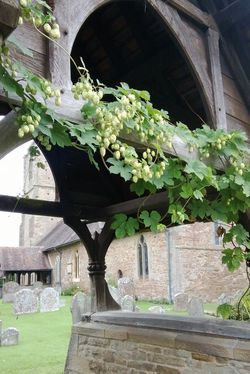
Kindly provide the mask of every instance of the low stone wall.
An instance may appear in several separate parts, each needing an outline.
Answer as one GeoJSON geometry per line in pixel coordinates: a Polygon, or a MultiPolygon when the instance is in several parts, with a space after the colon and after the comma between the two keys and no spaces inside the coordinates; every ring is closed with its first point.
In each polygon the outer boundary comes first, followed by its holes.
{"type": "Polygon", "coordinates": [[[213,374],[250,374],[250,325],[246,323],[206,319],[195,319],[184,317],[171,317],[159,315],[151,315],[138,313],[107,312],[94,314],[89,322],[81,322],[73,326],[72,333],[65,369],[65,374],[86,374],[90,373],[101,374],[109,373],[126,374],[198,374],[202,373],[213,374]]]}

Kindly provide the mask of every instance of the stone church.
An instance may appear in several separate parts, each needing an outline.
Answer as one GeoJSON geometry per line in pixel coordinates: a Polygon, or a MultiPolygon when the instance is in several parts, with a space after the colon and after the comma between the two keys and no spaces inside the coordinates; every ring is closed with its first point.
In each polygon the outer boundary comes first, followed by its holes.
{"type": "MultiPolygon", "coordinates": [[[[156,234],[145,232],[124,239],[114,240],[108,251],[106,260],[107,266],[106,278],[109,284],[115,285],[119,275],[130,277],[134,280],[137,297],[141,299],[155,299],[172,301],[175,294],[179,292],[185,292],[192,296],[198,296],[207,302],[216,301],[222,293],[232,295],[240,289],[244,289],[247,284],[243,268],[232,274],[221,263],[221,241],[216,232],[219,223],[195,223],[171,228],[162,233],[156,234]]],[[[46,257],[51,269],[51,283],[63,289],[74,286],[79,287],[87,292],[89,287],[87,267],[88,261],[86,250],[75,233],[59,219],[46,217],[23,215],[20,230],[20,245],[24,248],[37,246],[42,249],[43,256],[46,257]]],[[[30,198],[52,200],[56,199],[56,193],[53,177],[49,168],[42,156],[33,159],[26,154],[24,170],[24,195],[30,198]],[[37,164],[44,166],[44,168],[38,167],[37,164]]],[[[102,228],[102,223],[88,225],[93,235],[102,228]]]]}

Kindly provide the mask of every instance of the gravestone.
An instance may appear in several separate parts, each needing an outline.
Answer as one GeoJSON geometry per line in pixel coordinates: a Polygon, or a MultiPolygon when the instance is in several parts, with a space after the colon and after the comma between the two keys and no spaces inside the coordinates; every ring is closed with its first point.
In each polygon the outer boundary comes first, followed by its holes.
{"type": "Polygon", "coordinates": [[[5,283],[3,286],[3,297],[2,299],[3,303],[10,303],[14,302],[14,297],[16,292],[20,289],[20,285],[18,283],[12,281],[5,283]]]}
{"type": "Polygon", "coordinates": [[[165,310],[160,306],[156,306],[158,305],[150,307],[149,306],[148,311],[152,313],[165,314],[165,310]]]}
{"type": "Polygon", "coordinates": [[[1,347],[1,342],[2,328],[2,322],[0,319],[0,345],[1,347]]]}
{"type": "Polygon", "coordinates": [[[118,286],[119,296],[120,300],[126,296],[127,295],[131,296],[134,299],[135,292],[134,283],[132,279],[127,277],[123,277],[123,278],[118,279],[118,286]]]}
{"type": "Polygon", "coordinates": [[[10,327],[3,331],[1,335],[1,346],[9,346],[16,345],[18,344],[19,336],[19,332],[16,328],[10,327]]]}
{"type": "Polygon", "coordinates": [[[118,288],[112,286],[108,286],[109,290],[110,293],[113,299],[119,304],[120,304],[120,297],[118,288]]]}
{"type": "Polygon", "coordinates": [[[185,311],[187,310],[188,304],[188,295],[184,293],[177,293],[174,297],[174,310],[178,312],[185,311]]]}
{"type": "Polygon", "coordinates": [[[43,288],[35,288],[34,287],[33,292],[38,298],[38,300],[40,300],[40,296],[43,290],[43,288]]]}
{"type": "Polygon", "coordinates": [[[203,303],[201,299],[197,298],[192,298],[188,303],[188,309],[187,307],[188,314],[190,317],[194,317],[199,318],[204,316],[204,312],[203,303]]]}
{"type": "Polygon", "coordinates": [[[59,306],[60,304],[59,299],[59,295],[57,291],[53,288],[51,287],[50,287],[43,289],[43,290],[40,295],[40,312],[48,312],[55,311],[59,310],[59,306]]]}
{"type": "Polygon", "coordinates": [[[13,309],[15,314],[17,315],[34,313],[38,311],[39,303],[39,301],[37,295],[32,290],[28,289],[22,289],[15,294],[13,309]]]}
{"type": "Polygon", "coordinates": [[[129,295],[125,295],[121,300],[121,309],[122,311],[133,312],[135,311],[135,302],[133,297],[129,295]]]}
{"type": "Polygon", "coordinates": [[[71,307],[72,319],[72,323],[74,324],[80,322],[82,318],[82,315],[86,313],[90,313],[91,311],[91,301],[90,296],[87,295],[80,291],[73,296],[71,307]]]}
{"type": "Polygon", "coordinates": [[[32,288],[35,289],[39,288],[43,288],[43,283],[41,281],[37,281],[33,283],[32,288]]]}

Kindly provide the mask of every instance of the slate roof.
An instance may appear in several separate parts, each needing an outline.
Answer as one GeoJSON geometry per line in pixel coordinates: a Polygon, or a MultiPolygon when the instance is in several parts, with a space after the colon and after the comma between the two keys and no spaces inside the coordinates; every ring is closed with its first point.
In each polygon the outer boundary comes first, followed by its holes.
{"type": "Polygon", "coordinates": [[[1,264],[0,270],[5,271],[26,271],[47,270],[51,270],[51,266],[49,263],[47,256],[44,255],[41,247],[0,247],[0,266],[1,264]]]}
{"type": "MultiPolygon", "coordinates": [[[[39,241],[38,245],[42,247],[43,247],[43,252],[44,252],[69,245],[80,241],[80,239],[76,233],[68,226],[64,224],[63,219],[56,224],[48,234],[39,241]]],[[[103,223],[99,222],[97,223],[92,223],[87,225],[90,230],[92,236],[96,231],[99,232],[103,226],[103,223]]]]}

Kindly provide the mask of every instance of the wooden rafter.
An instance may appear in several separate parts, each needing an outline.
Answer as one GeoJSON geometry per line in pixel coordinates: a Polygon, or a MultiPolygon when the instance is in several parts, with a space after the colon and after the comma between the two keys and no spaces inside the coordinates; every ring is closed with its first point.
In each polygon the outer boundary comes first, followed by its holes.
{"type": "Polygon", "coordinates": [[[163,2],[165,2],[176,8],[176,9],[190,18],[197,23],[206,28],[210,28],[217,29],[216,25],[213,19],[208,13],[204,12],[200,9],[187,0],[163,0],[163,2]]]}

